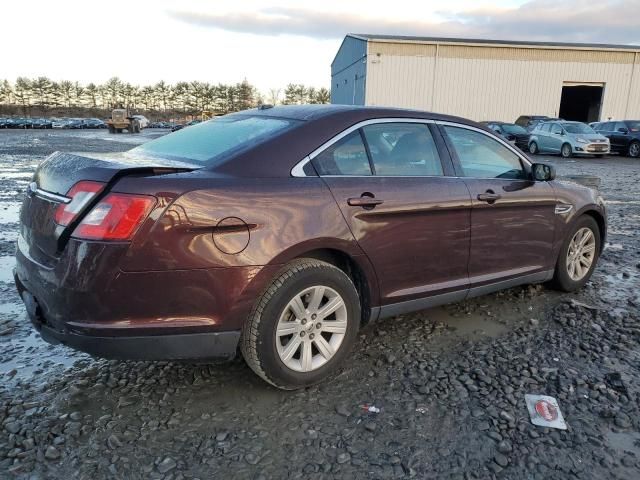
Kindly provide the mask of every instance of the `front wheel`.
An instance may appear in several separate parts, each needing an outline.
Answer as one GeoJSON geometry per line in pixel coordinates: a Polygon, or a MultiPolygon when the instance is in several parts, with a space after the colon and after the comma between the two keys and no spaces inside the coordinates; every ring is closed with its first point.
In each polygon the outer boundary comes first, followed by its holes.
{"type": "Polygon", "coordinates": [[[562,145],[561,150],[561,156],[564,158],[568,158],[572,156],[572,148],[570,144],[566,143],[562,145]]]}
{"type": "Polygon", "coordinates": [[[585,215],[579,218],[565,239],[560,251],[555,270],[553,281],[554,286],[560,290],[568,292],[576,291],[584,286],[591,276],[599,256],[601,239],[598,225],[592,217],[585,215]]]}
{"type": "Polygon", "coordinates": [[[532,154],[537,154],[539,151],[537,143],[534,141],[535,142],[531,142],[529,146],[529,152],[532,154]]]}
{"type": "Polygon", "coordinates": [[[299,259],[288,264],[272,282],[258,301],[245,323],[242,335],[241,350],[245,360],[252,370],[265,380],[278,388],[290,390],[305,387],[321,382],[336,372],[347,356],[356,339],[360,320],[360,303],[358,293],[352,281],[343,271],[328,263],[314,259],[299,259]]]}
{"type": "Polygon", "coordinates": [[[629,145],[628,155],[633,158],[637,158],[640,157],[640,142],[636,141],[634,141],[629,145]]]}

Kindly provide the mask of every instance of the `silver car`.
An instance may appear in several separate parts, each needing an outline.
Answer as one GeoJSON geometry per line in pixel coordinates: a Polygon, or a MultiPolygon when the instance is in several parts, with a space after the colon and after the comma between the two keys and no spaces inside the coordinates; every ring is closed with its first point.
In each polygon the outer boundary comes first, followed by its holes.
{"type": "Polygon", "coordinates": [[[600,156],[604,156],[610,152],[610,146],[609,139],[599,134],[588,125],[580,122],[568,121],[553,121],[541,123],[535,127],[531,134],[529,141],[529,152],[533,154],[540,153],[559,153],[562,157],[567,158],[575,154],[586,154],[600,156]]]}

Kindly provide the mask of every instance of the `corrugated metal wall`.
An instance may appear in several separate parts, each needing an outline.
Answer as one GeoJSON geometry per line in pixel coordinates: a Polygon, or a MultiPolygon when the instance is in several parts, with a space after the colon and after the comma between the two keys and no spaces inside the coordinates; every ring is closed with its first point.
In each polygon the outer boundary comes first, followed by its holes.
{"type": "Polygon", "coordinates": [[[640,117],[640,56],[632,51],[579,50],[560,48],[537,48],[433,44],[369,41],[367,59],[366,104],[425,109],[480,120],[495,120],[514,121],[520,114],[542,114],[558,116],[563,82],[578,82],[605,84],[600,119],[640,117]]]}
{"type": "Polygon", "coordinates": [[[364,105],[365,101],[365,91],[367,68],[366,60],[367,54],[367,42],[362,40],[347,36],[344,40],[332,64],[331,69],[332,84],[331,87],[331,102],[335,104],[347,104],[364,105]]]}

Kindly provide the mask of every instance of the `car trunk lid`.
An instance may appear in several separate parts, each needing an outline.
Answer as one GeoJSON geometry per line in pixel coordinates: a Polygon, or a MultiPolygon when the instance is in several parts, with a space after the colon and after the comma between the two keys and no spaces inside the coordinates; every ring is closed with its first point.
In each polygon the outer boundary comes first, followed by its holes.
{"type": "Polygon", "coordinates": [[[34,260],[45,266],[52,265],[63,249],[69,236],[79,221],[91,208],[121,177],[131,175],[159,175],[193,170],[198,167],[189,164],[167,160],[136,157],[120,154],[116,157],[109,155],[86,155],[57,152],[53,154],[39,165],[28,188],[20,213],[20,234],[21,250],[25,249],[34,260]],[[67,194],[74,185],[82,181],[100,182],[105,186],[98,195],[85,205],[72,222],[66,226],[58,225],[55,220],[55,213],[60,205],[68,204],[70,199],[67,194]]]}

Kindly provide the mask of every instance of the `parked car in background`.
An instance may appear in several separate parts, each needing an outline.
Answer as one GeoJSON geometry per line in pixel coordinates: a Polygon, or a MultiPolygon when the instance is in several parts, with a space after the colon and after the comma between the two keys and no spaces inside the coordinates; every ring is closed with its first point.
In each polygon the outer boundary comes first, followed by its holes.
{"type": "Polygon", "coordinates": [[[541,122],[557,120],[563,120],[558,118],[552,118],[547,116],[541,115],[521,115],[514,123],[521,126],[530,132],[541,122]]]}
{"type": "Polygon", "coordinates": [[[66,119],[62,118],[63,119],[57,119],[52,122],[52,128],[57,129],[62,128],[66,128],[66,126],[69,121],[70,120],[66,119]]]}
{"type": "Polygon", "coordinates": [[[202,121],[198,120],[193,120],[185,124],[176,124],[171,127],[172,132],[183,129],[183,128],[199,124],[202,121]]]}
{"type": "Polygon", "coordinates": [[[28,118],[15,118],[13,124],[13,128],[18,128],[27,129],[32,128],[32,119],[28,118]]]}
{"type": "Polygon", "coordinates": [[[84,119],[77,118],[73,118],[68,120],[65,126],[65,128],[72,129],[84,129],[85,127],[83,120],[84,119]]]}
{"type": "Polygon", "coordinates": [[[570,157],[575,154],[586,154],[595,155],[600,157],[609,153],[610,149],[609,140],[595,131],[589,126],[581,122],[561,121],[551,121],[538,124],[533,130],[529,141],[529,152],[533,154],[540,153],[557,153],[566,158],[570,157]]]}
{"type": "Polygon", "coordinates": [[[31,320],[43,339],[114,359],[230,359],[239,347],[248,365],[266,381],[284,390],[305,387],[329,378],[346,360],[362,324],[519,285],[550,281],[562,291],[576,291],[589,280],[605,242],[606,211],[598,191],[570,182],[556,182],[553,166],[531,162],[521,151],[477,123],[457,117],[409,110],[329,105],[303,105],[249,110],[220,117],[150,141],[110,160],[57,152],[39,164],[22,205],[16,256],[15,283],[31,320]]]}
{"type": "Polygon", "coordinates": [[[52,128],[52,121],[48,119],[44,118],[37,118],[32,120],[32,128],[37,129],[48,129],[52,128]]]}
{"type": "Polygon", "coordinates": [[[140,127],[141,129],[148,128],[150,122],[149,121],[145,116],[141,115],[132,115],[132,117],[137,119],[139,121],[140,127]]]}
{"type": "Polygon", "coordinates": [[[84,119],[82,120],[83,126],[84,128],[91,129],[106,128],[106,124],[102,120],[95,118],[87,118],[89,119],[84,119]]]}
{"type": "Polygon", "coordinates": [[[530,134],[525,128],[518,125],[510,123],[494,121],[481,122],[502,137],[522,150],[527,152],[529,144],[530,134]]]}
{"type": "Polygon", "coordinates": [[[621,121],[600,122],[596,127],[596,131],[609,139],[612,151],[635,158],[640,158],[640,120],[623,120],[621,121]]]}
{"type": "Polygon", "coordinates": [[[0,129],[5,128],[8,120],[7,118],[0,118],[0,129]]]}

